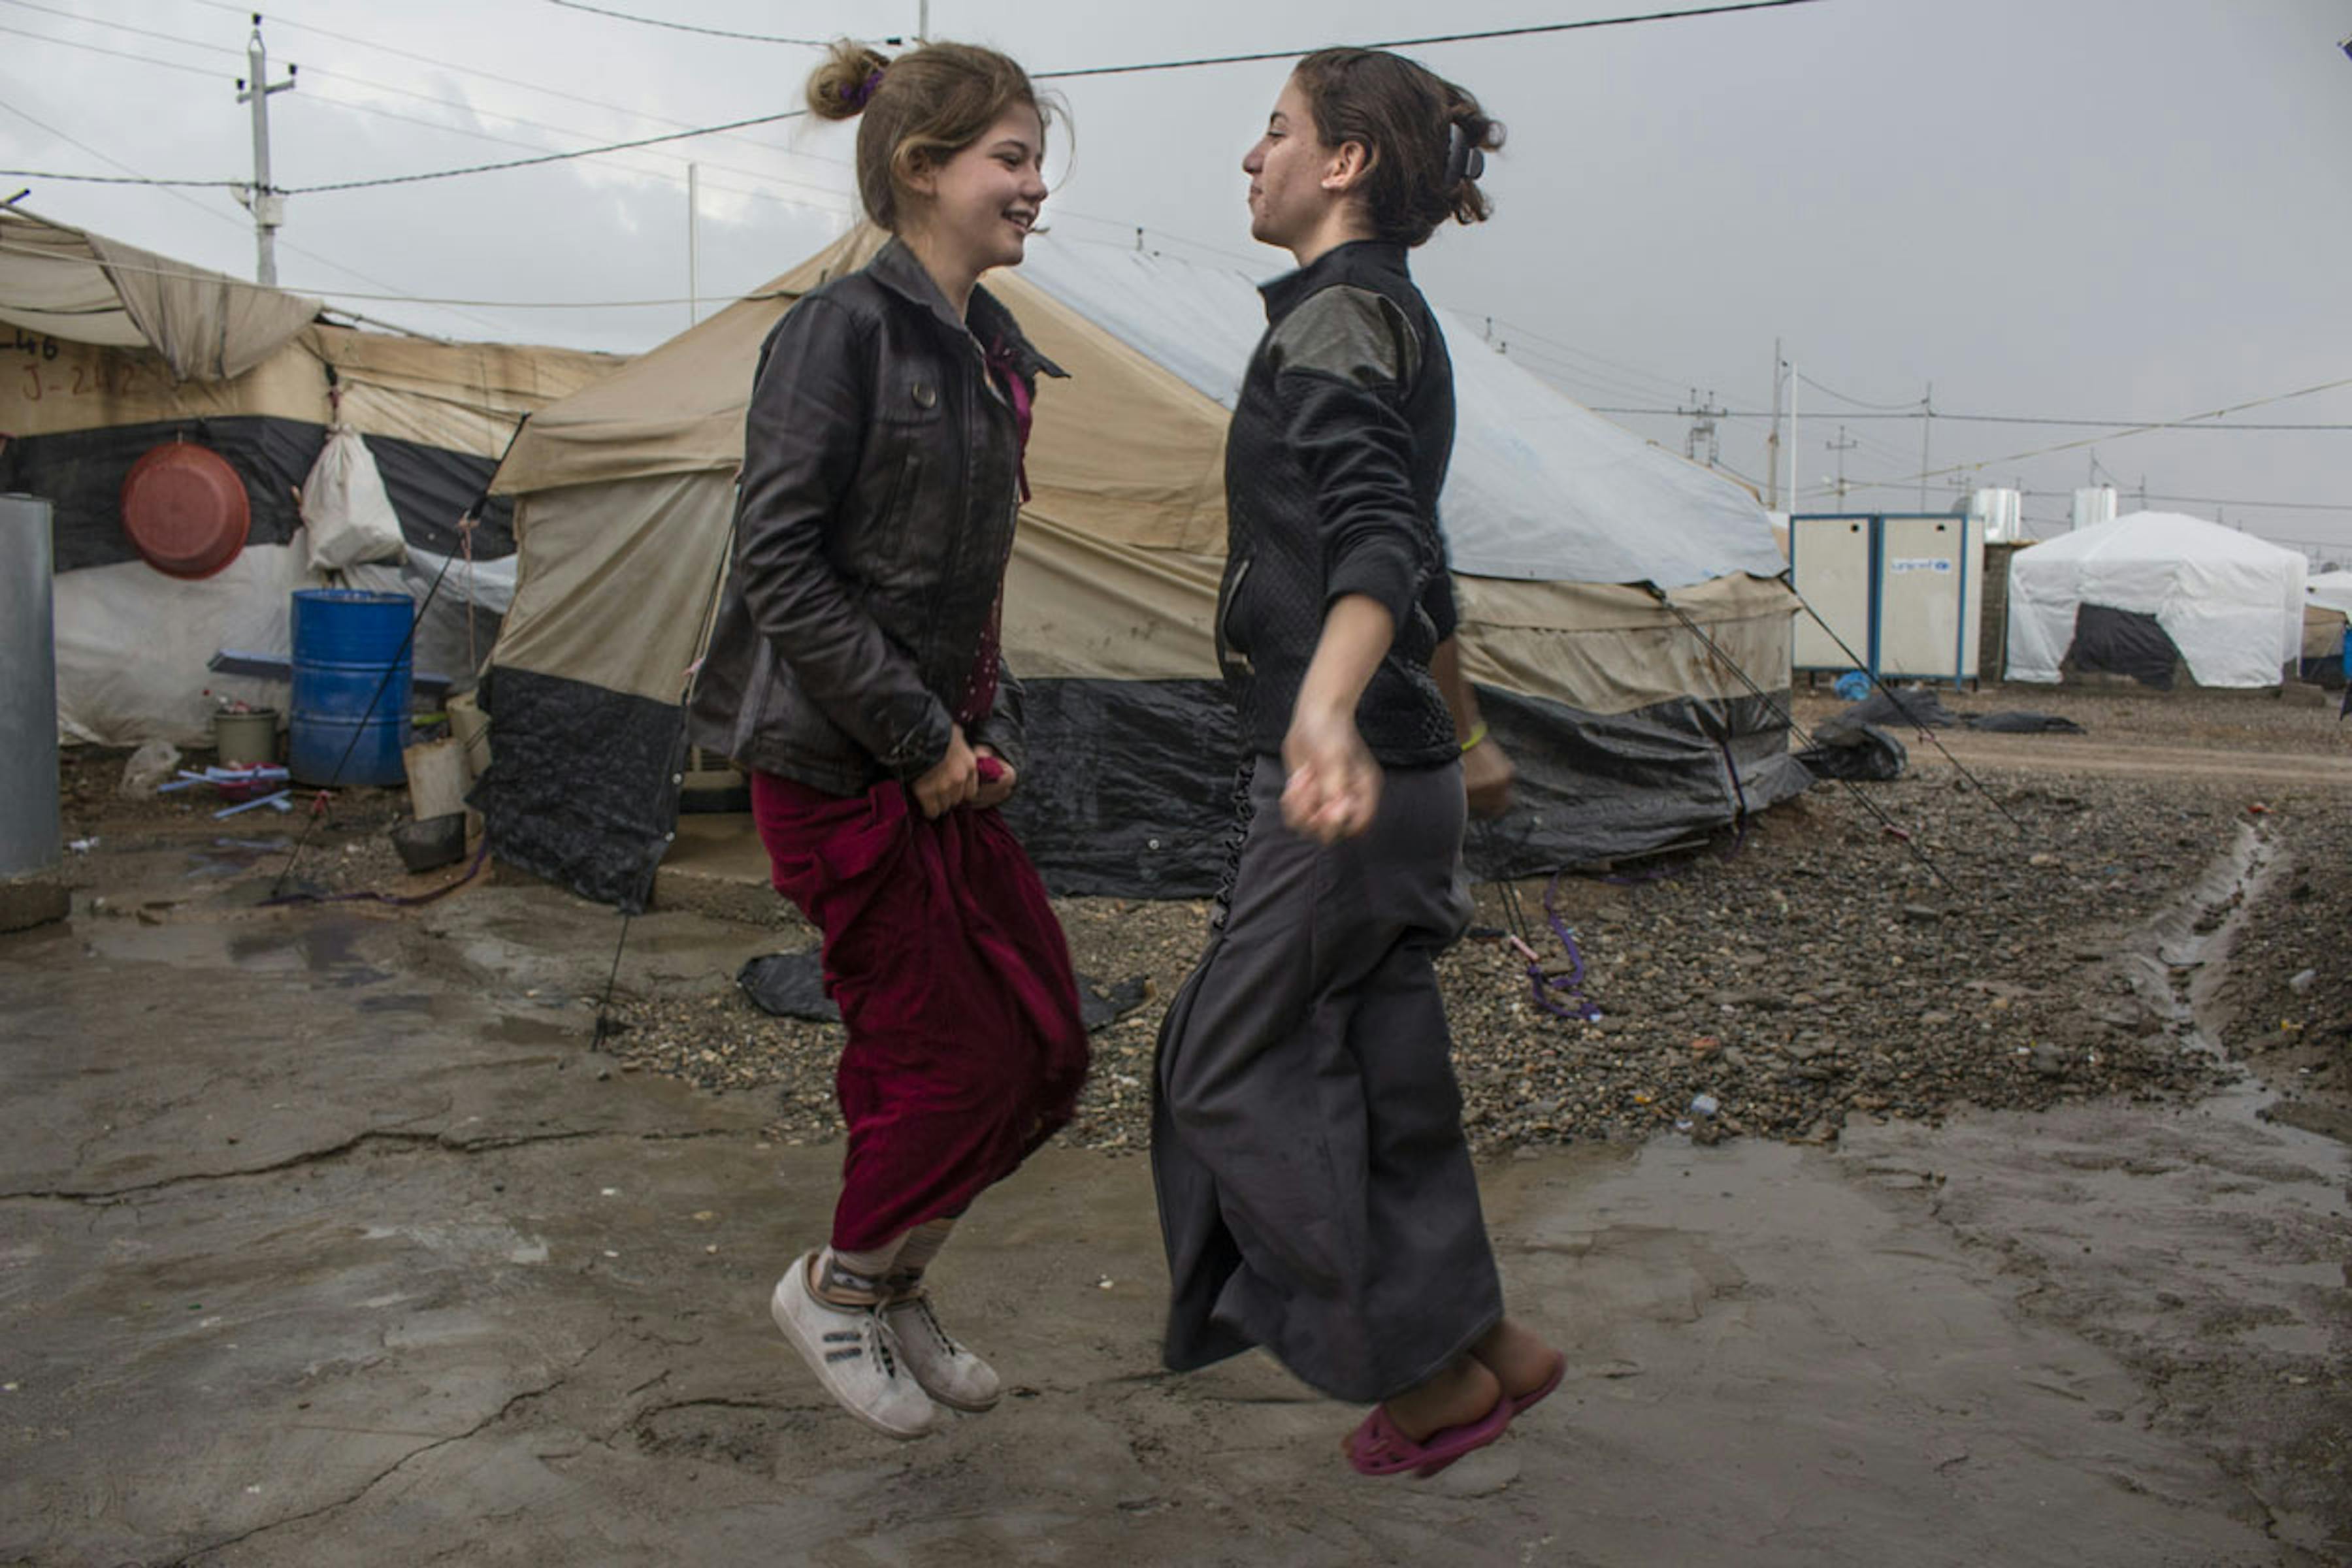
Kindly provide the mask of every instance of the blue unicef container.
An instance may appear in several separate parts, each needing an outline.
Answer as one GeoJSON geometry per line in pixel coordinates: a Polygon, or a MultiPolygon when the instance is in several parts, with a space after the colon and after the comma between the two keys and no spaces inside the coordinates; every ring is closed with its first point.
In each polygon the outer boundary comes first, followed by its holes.
{"type": "Polygon", "coordinates": [[[314,785],[398,785],[405,780],[404,762],[412,687],[411,623],[415,605],[406,595],[333,589],[305,589],[292,594],[292,656],[289,764],[293,779],[314,785]]]}

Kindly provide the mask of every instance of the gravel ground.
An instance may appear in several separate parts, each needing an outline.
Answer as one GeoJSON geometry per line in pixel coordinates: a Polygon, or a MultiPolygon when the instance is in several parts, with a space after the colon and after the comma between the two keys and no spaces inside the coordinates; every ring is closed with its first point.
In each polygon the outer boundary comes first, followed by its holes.
{"type": "MultiPolygon", "coordinates": [[[[1525,962],[1495,935],[1473,936],[1441,961],[1470,1134],[1481,1149],[1643,1136],[1678,1127],[1705,1141],[1742,1134],[1827,1142],[1855,1113],[1935,1120],[1957,1106],[2040,1107],[2092,1095],[2168,1100],[2203,1092],[2229,1070],[2185,1048],[2137,999],[2113,956],[2135,931],[2230,844],[2249,804],[2235,794],[2133,780],[2036,781],[1987,774],[1991,797],[1930,774],[1873,788],[1871,795],[1956,886],[1947,889],[1846,794],[1824,786],[1648,881],[1562,879],[1550,896],[1581,946],[1597,1024],[1553,1017],[1531,1000],[1525,962]],[[1715,1100],[1713,1116],[1692,1112],[1700,1095],[1715,1100]]],[[[1160,1010],[1200,953],[1207,905],[1074,899],[1057,903],[1079,970],[1106,982],[1148,975],[1153,1001],[1096,1036],[1096,1069],[1066,1141],[1096,1149],[1141,1149],[1148,1142],[1150,1060],[1160,1010]]],[[[740,996],[630,1003],[617,1052],[630,1067],[674,1073],[712,1087],[773,1087],[776,1137],[798,1143],[838,1136],[830,1088],[838,1027],[767,1019],[740,996]]],[[[1567,954],[1545,925],[1543,882],[1519,886],[1547,964],[1564,970],[1567,954]]],[[[1507,923],[1499,889],[1479,889],[1479,926],[1491,933],[1507,923]]],[[[2352,956],[2338,949],[2330,984],[2352,985],[2352,956]]],[[[783,933],[780,948],[807,945],[805,928],[783,933]]]]}
{"type": "MultiPolygon", "coordinates": [[[[1501,888],[1482,886],[1474,934],[1440,961],[1471,1138],[1484,1151],[1681,1131],[1705,1142],[1741,1134],[1824,1142],[1855,1114],[1933,1121],[1959,1105],[2034,1108],[2095,1095],[2168,1100],[2203,1092],[2229,1070],[2189,1050],[2136,1000],[2114,954],[2231,841],[2241,822],[2256,821],[2292,863],[2251,917],[2224,998],[2235,1021],[2226,1042],[2317,1119],[2352,1119],[2352,824],[2344,796],[2316,790],[2252,802],[2248,789],[2187,781],[1979,772],[1979,792],[1916,744],[1911,777],[1864,788],[1869,801],[1912,835],[1910,847],[1888,836],[1854,795],[1827,784],[1700,851],[1616,879],[1573,877],[1517,887],[1533,947],[1555,975],[1570,963],[1544,911],[1548,897],[1580,947],[1595,1022],[1556,1017],[1532,1000],[1525,962],[1501,935],[1512,921],[1501,888]]],[[[731,992],[617,1003],[619,1066],[776,1097],[772,1135],[792,1144],[839,1137],[831,1084],[841,1029],[769,1017],[731,992]]],[[[1101,1150],[1140,1149],[1148,1142],[1150,1063],[1159,1016],[1206,940],[1206,903],[1057,900],[1079,971],[1106,984],[1146,976],[1148,1003],[1096,1036],[1096,1068],[1066,1142],[1101,1150]]],[[[2160,697],[2012,687],[1944,696],[1959,713],[2024,708],[2074,718],[2106,744],[2352,753],[2352,727],[2307,704],[2232,693],[2160,697]]],[[[399,791],[344,791],[302,855],[299,876],[314,888],[415,892],[455,875],[403,878],[383,829],[405,813],[399,791]]],[[[187,795],[123,802],[112,789],[125,752],[78,747],[66,754],[68,837],[179,826],[212,807],[187,795]]],[[[289,847],[302,819],[257,813],[222,824],[222,839],[289,847]]],[[[1823,691],[1799,694],[1798,718],[1809,726],[1840,706],[1823,691]]],[[[814,933],[785,912],[777,949],[813,946],[814,933]]]]}

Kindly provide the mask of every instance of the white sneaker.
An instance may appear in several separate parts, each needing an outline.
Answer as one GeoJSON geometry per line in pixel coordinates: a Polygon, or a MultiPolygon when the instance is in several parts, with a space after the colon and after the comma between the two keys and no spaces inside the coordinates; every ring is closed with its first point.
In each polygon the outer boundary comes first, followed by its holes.
{"type": "Polygon", "coordinates": [[[812,1254],[803,1254],[778,1282],[772,1295],[772,1317],[831,1395],[848,1412],[887,1436],[902,1439],[920,1438],[930,1431],[937,1412],[902,1355],[896,1336],[878,1310],[838,1308],[815,1298],[806,1282],[812,1254]]]}
{"type": "Polygon", "coordinates": [[[992,1409],[1001,1398],[1001,1383],[993,1368],[951,1338],[940,1325],[923,1287],[918,1286],[911,1292],[893,1298],[881,1311],[902,1350],[904,1363],[922,1389],[935,1401],[962,1412],[976,1413],[992,1409]]]}

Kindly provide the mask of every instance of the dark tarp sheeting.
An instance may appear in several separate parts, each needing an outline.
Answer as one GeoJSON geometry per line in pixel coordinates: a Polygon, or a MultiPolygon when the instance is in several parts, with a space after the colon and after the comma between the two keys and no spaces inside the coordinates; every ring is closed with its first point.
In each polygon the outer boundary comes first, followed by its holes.
{"type": "MultiPolygon", "coordinates": [[[[737,984],[756,1005],[770,1015],[821,1023],[839,1023],[840,1012],[824,985],[821,949],[801,951],[751,958],[738,970],[737,984]]],[[[1149,977],[1138,975],[1111,986],[1081,973],[1076,974],[1082,1021],[1089,1033],[1097,1032],[1139,1007],[1150,998],[1149,977]]]]}
{"type": "Polygon", "coordinates": [[[494,665],[479,688],[479,702],[491,716],[491,763],[468,800],[484,816],[487,837],[499,860],[571,887],[585,898],[640,913],[676,817],[684,742],[679,708],[583,682],[494,665]]]}
{"type": "MultiPolygon", "coordinates": [[[[1185,898],[1213,895],[1223,866],[1236,762],[1231,706],[1215,680],[1121,681],[1034,679],[1024,681],[1031,766],[1005,814],[1056,895],[1185,898]]],[[[1812,778],[1786,751],[1786,733],[1762,700],[1677,700],[1615,717],[1586,714],[1547,700],[1482,689],[1487,721],[1519,769],[1516,806],[1501,822],[1471,835],[1469,859],[1477,876],[1525,875],[1628,858],[1685,842],[1809,788],[1812,778]]],[[[675,817],[678,709],[563,679],[499,666],[487,682],[494,764],[474,795],[499,858],[600,901],[637,909],[675,817]]]]}
{"type": "Polygon", "coordinates": [[[1787,751],[1787,731],[1774,711],[1787,711],[1788,691],[1762,698],[1676,699],[1613,716],[1585,713],[1554,701],[1480,688],[1480,709],[1517,769],[1513,808],[1488,831],[1472,827],[1466,858],[1477,877],[1520,876],[1634,857],[1692,840],[1809,789],[1814,780],[1787,751]]]}
{"type": "Polygon", "coordinates": [[[1875,725],[1865,724],[1850,728],[1836,738],[1795,753],[1798,761],[1815,777],[1848,781],[1891,782],[1901,778],[1907,765],[1907,749],[1890,732],[1875,725]]]}
{"type": "Polygon", "coordinates": [[[2154,616],[2084,603],[2078,605],[2074,636],[2064,661],[2077,673],[2110,673],[2126,675],[2157,689],[2171,690],[2180,656],[2177,646],[2154,616]]]}
{"type": "MultiPolygon", "coordinates": [[[[205,446],[224,457],[243,479],[251,510],[247,543],[283,545],[299,524],[295,498],[324,444],[326,428],[317,424],[267,416],[228,416],[95,428],[12,439],[0,448],[0,491],[39,495],[52,502],[56,571],[62,572],[140,559],[120,523],[121,486],[134,462],[151,447],[179,438],[205,446]]],[[[483,493],[497,460],[383,436],[365,435],[407,542],[440,555],[459,551],[458,517],[483,493]]],[[[514,552],[511,501],[499,497],[485,506],[472,542],[477,559],[497,559],[514,552]]]]}

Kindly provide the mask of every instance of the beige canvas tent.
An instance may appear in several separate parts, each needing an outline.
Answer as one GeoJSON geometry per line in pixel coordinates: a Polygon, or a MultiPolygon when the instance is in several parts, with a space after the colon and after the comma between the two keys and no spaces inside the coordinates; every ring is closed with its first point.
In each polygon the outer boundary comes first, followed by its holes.
{"type": "Polygon", "coordinates": [[[162,738],[190,744],[206,739],[206,691],[282,701],[284,691],[209,674],[205,662],[221,647],[283,653],[289,592],[311,584],[296,495],[337,417],[362,433],[411,552],[408,566],[373,569],[367,585],[424,585],[442,557],[469,553],[472,561],[445,584],[446,604],[419,650],[428,668],[462,658],[469,639],[486,654],[512,582],[510,516],[503,502],[486,508],[466,539],[457,531],[525,416],[583,389],[625,362],[616,356],[514,344],[441,342],[330,322],[316,300],[252,285],[12,210],[0,216],[0,489],[43,496],[54,505],[60,726],[68,739],[122,743],[162,738]],[[243,480],[250,518],[245,548],[215,574],[194,581],[168,576],[142,562],[121,523],[119,499],[125,474],[143,452],[173,442],[196,444],[222,455],[243,480]]]}
{"type": "MultiPolygon", "coordinates": [[[[1041,237],[1023,268],[986,280],[1070,378],[1041,386],[1025,506],[1006,593],[1004,647],[1026,684],[1037,758],[1015,815],[1050,881],[1064,890],[1197,894],[1213,882],[1234,752],[1209,636],[1223,543],[1222,446],[1231,397],[1264,317],[1253,287],[1239,273],[1041,237]]],[[[1524,771],[1523,806],[1500,834],[1498,853],[1521,868],[1655,848],[1804,787],[1780,726],[1729,661],[1773,689],[1788,686],[1790,597],[1767,519],[1748,492],[1573,405],[1452,322],[1463,428],[1443,509],[1462,599],[1466,664],[1524,771]],[[1727,662],[1658,605],[1653,585],[1706,627],[1727,662]]],[[[623,905],[641,900],[674,814],[678,704],[726,556],[745,404],[761,341],[798,297],[870,258],[879,237],[861,230],[530,424],[499,470],[494,488],[516,499],[522,569],[488,681],[498,759],[480,795],[500,856],[623,905]]]]}

